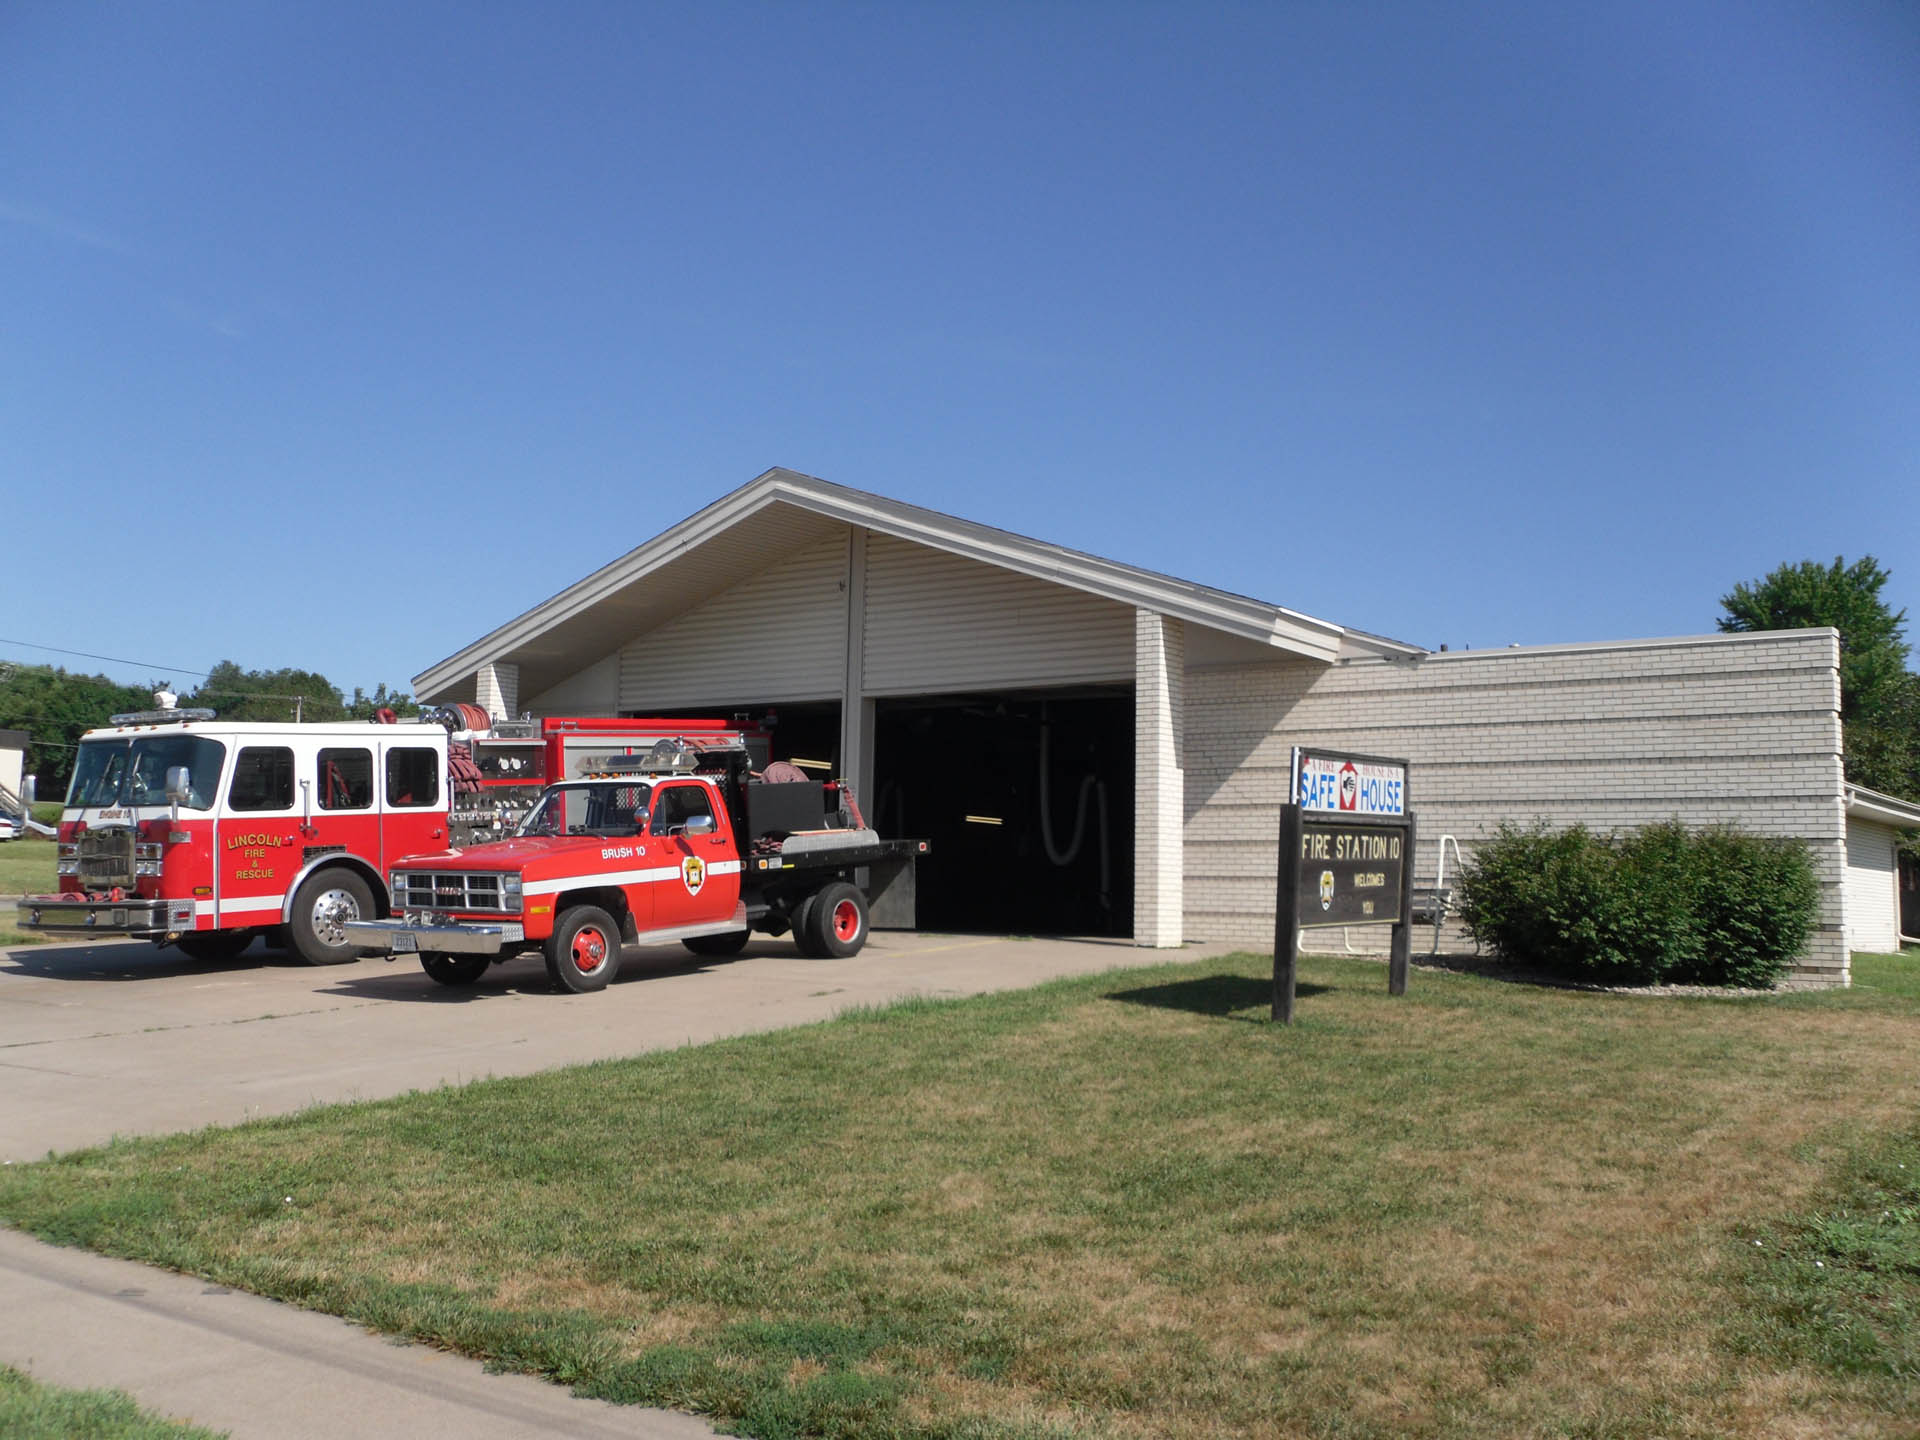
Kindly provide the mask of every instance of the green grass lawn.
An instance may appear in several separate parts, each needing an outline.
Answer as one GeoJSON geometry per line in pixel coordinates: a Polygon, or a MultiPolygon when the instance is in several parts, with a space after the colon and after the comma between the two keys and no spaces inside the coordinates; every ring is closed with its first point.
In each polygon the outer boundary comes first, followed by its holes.
{"type": "Polygon", "coordinates": [[[1920,1191],[1906,1177],[1920,1123],[1920,960],[1861,956],[1850,993],[1683,1000],[1549,990],[1423,970],[1395,1001],[1380,965],[1323,956],[1302,960],[1298,1024],[1266,1024],[1268,962],[1241,956],[1060,982],[1029,992],[904,1005],[774,1034],[77,1154],[0,1173],[0,1218],[48,1238],[175,1267],[552,1378],[594,1396],[696,1409],[760,1437],[1319,1436],[1338,1437],[1915,1435],[1920,1423],[1913,1317],[1920,1288],[1920,1191]]]}
{"type": "MultiPolygon", "coordinates": [[[[0,895],[43,895],[60,887],[60,879],[54,875],[54,841],[33,835],[0,845],[0,895]]],[[[23,931],[15,921],[12,904],[0,904],[0,945],[37,945],[47,937],[23,931]]]]}
{"type": "Polygon", "coordinates": [[[11,1368],[0,1366],[0,1434],[11,1440],[219,1440],[223,1433],[162,1419],[143,1412],[129,1397],[114,1391],[74,1391],[43,1385],[11,1368]]]}
{"type": "Polygon", "coordinates": [[[58,888],[55,869],[57,846],[54,841],[33,834],[18,839],[0,843],[0,895],[16,895],[30,893],[46,893],[58,888]]]}
{"type": "MultiPolygon", "coordinates": [[[[52,892],[58,887],[55,866],[57,846],[51,841],[34,835],[0,844],[0,895],[52,892]]],[[[46,937],[20,930],[17,925],[15,909],[10,905],[0,905],[0,946],[42,942],[46,937]]]]}

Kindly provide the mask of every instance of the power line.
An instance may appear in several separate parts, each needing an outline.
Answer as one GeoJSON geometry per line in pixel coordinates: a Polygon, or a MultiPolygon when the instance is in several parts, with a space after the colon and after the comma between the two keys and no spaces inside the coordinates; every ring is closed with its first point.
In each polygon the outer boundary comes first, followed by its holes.
{"type": "Polygon", "coordinates": [[[0,644],[22,646],[29,648],[113,663],[139,666],[155,672],[184,673],[206,677],[210,673],[187,668],[159,665],[148,662],[95,654],[0,637],[0,644]]]}

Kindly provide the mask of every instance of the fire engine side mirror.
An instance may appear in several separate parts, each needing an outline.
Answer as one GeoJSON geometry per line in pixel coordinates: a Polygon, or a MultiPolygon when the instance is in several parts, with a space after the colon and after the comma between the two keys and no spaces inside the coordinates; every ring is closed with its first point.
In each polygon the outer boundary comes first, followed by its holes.
{"type": "Polygon", "coordinates": [[[683,828],[684,834],[690,837],[713,835],[717,829],[717,822],[714,816],[710,815],[697,815],[688,819],[683,828]]]}
{"type": "Polygon", "coordinates": [[[35,803],[37,790],[37,777],[32,775],[25,775],[22,782],[22,804],[29,807],[35,803]]]}
{"type": "Polygon", "coordinates": [[[190,798],[191,785],[189,768],[185,766],[174,766],[167,769],[165,777],[165,794],[169,802],[175,804],[186,803],[190,798]]]}

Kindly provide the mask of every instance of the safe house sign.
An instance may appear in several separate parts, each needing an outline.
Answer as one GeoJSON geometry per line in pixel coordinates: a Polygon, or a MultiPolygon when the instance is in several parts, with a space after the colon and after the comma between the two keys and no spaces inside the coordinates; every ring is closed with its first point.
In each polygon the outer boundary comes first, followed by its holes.
{"type": "Polygon", "coordinates": [[[1406,812],[1406,767],[1403,761],[1311,750],[1294,746],[1292,753],[1292,782],[1290,800],[1305,812],[1338,814],[1356,817],[1403,817],[1406,812]]]}

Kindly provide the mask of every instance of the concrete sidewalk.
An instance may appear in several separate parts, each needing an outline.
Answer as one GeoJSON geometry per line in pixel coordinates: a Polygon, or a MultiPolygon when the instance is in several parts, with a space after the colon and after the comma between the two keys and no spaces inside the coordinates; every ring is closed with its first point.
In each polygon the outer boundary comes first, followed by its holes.
{"type": "Polygon", "coordinates": [[[436,1440],[513,1440],[557,1436],[604,1440],[710,1440],[711,1428],[688,1415],[577,1399],[558,1386],[524,1376],[488,1375],[480,1364],[418,1345],[396,1344],[334,1319],[172,1273],[43,1244],[0,1229],[0,1357],[39,1380],[75,1388],[123,1389],[151,1411],[229,1433],[237,1440],[436,1440]]]}
{"type": "MultiPolygon", "coordinates": [[[[126,1135],[162,1133],[295,1111],[317,1103],[371,1098],[825,1020],[848,1008],[915,996],[956,996],[1029,986],[1052,978],[1205,956],[1231,947],[1152,951],[1113,941],[1035,940],[880,932],[858,957],[808,961],[783,941],[757,940],[736,960],[698,960],[681,950],[628,950],[617,982],[599,995],[554,994],[537,957],[496,967],[470,989],[441,988],[413,964],[374,961],[317,970],[256,949],[238,962],[207,966],[145,944],[23,946],[0,952],[0,1157],[12,1164],[126,1135]]],[[[579,1401],[544,1381],[486,1374],[478,1364],[419,1346],[397,1345],[340,1321],[177,1275],[52,1247],[0,1229],[0,1361],[57,1385],[121,1388],[148,1408],[241,1437],[392,1437],[623,1436],[679,1440],[713,1433],[693,1417],[579,1401]]]]}

